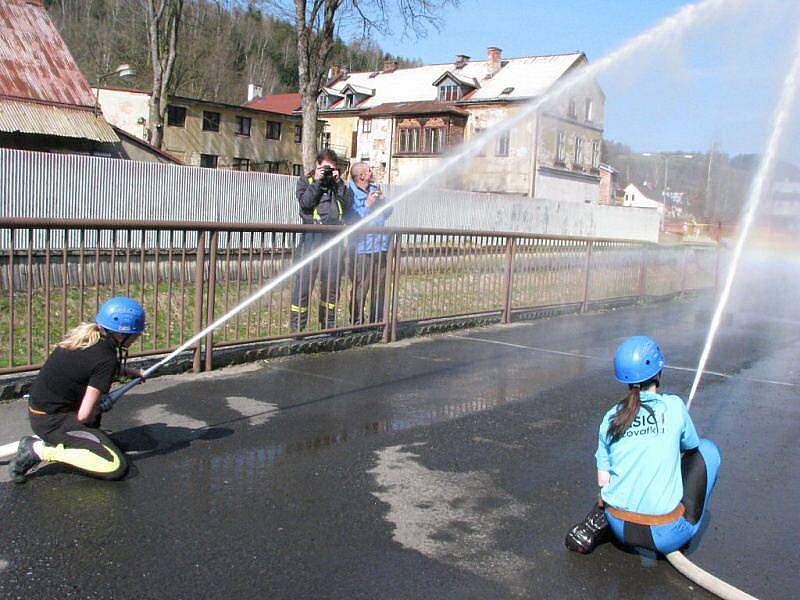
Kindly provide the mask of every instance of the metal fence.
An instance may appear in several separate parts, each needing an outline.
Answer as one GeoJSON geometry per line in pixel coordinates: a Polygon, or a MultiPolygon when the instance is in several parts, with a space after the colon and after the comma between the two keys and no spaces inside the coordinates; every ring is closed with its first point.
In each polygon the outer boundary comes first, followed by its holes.
{"type": "MultiPolygon", "coordinates": [[[[363,233],[345,247],[334,248],[298,276],[279,285],[215,331],[195,351],[195,368],[199,369],[202,351],[209,369],[214,348],[257,341],[277,340],[349,330],[378,329],[385,341],[393,340],[404,323],[468,315],[494,314],[507,323],[520,311],[556,306],[587,310],[593,302],[661,296],[714,286],[718,262],[716,246],[661,246],[631,241],[452,230],[400,229],[363,230],[385,242],[387,251],[358,255],[357,244],[363,233]],[[297,280],[302,278],[312,291],[305,304],[292,294],[297,280]],[[299,306],[309,322],[301,331],[290,319],[292,303],[299,306]],[[320,298],[319,268],[326,274],[325,286],[339,297],[320,298]]],[[[101,302],[114,295],[128,295],[140,300],[148,312],[148,330],[133,349],[138,356],[168,352],[261,288],[295,261],[300,236],[325,235],[338,228],[296,225],[225,224],[210,222],[118,221],[0,218],[0,238],[9,242],[0,252],[0,374],[38,369],[52,347],[67,330],[83,320],[90,320],[101,302]]]]}

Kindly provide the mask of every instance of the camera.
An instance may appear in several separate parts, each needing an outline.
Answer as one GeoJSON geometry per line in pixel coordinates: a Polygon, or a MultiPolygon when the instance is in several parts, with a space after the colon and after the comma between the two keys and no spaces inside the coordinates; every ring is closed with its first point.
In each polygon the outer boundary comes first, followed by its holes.
{"type": "Polygon", "coordinates": [[[324,165],[322,169],[321,183],[325,185],[331,185],[333,182],[333,168],[329,165],[324,165]]]}

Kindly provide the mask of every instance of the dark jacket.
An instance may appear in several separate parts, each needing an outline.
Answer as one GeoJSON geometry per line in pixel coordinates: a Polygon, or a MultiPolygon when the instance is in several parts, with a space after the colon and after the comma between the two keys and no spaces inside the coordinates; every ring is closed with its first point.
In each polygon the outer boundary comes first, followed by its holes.
{"type": "Polygon", "coordinates": [[[298,180],[296,191],[297,198],[300,206],[300,216],[304,224],[319,224],[338,225],[344,223],[344,214],[353,207],[353,193],[341,179],[330,187],[323,186],[309,175],[298,180]]]}

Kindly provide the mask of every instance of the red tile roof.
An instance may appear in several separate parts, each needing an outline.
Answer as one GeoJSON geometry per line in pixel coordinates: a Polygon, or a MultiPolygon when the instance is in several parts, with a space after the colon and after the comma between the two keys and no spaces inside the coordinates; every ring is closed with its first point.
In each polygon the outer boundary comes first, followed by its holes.
{"type": "Polygon", "coordinates": [[[242,106],[258,110],[262,110],[287,115],[293,115],[294,111],[298,110],[301,106],[300,93],[285,93],[283,94],[274,94],[257,97],[242,106]]]}
{"type": "Polygon", "coordinates": [[[51,21],[40,0],[0,0],[0,96],[49,104],[68,105],[90,108],[94,107],[94,97],[88,84],[59,33],[51,21]]]}

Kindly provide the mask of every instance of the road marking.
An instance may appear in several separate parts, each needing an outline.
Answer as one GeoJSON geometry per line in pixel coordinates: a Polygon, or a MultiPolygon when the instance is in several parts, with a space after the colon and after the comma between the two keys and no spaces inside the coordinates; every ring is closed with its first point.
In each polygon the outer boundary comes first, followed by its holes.
{"type": "MultiPolygon", "coordinates": [[[[575,352],[560,351],[546,348],[536,347],[516,344],[483,338],[462,336],[451,334],[448,336],[463,340],[479,342],[511,347],[549,354],[606,362],[608,358],[583,354],[575,352]]],[[[703,374],[721,378],[736,379],[740,379],[752,382],[787,387],[800,387],[800,384],[788,382],[754,377],[728,373],[706,370],[703,374]]],[[[692,373],[696,372],[695,368],[672,365],[665,365],[663,369],[692,373]]]]}

